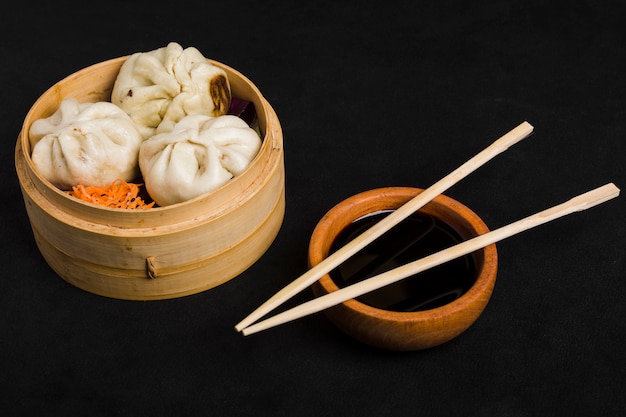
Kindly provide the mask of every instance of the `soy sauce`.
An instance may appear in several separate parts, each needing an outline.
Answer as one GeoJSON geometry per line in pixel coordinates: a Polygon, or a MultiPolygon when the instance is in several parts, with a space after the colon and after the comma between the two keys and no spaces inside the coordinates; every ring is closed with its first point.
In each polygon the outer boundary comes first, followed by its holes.
{"type": "MultiPolygon", "coordinates": [[[[436,218],[418,212],[411,215],[351,257],[330,273],[337,286],[341,288],[421,258],[454,245],[464,240],[461,235],[446,223],[436,218]]],[[[374,307],[392,311],[407,312],[428,310],[450,303],[466,292],[476,280],[476,262],[473,254],[468,254],[361,296],[357,300],[374,307]]],[[[331,248],[332,253],[358,236],[390,213],[390,211],[380,211],[356,220],[338,235],[331,248]]]]}

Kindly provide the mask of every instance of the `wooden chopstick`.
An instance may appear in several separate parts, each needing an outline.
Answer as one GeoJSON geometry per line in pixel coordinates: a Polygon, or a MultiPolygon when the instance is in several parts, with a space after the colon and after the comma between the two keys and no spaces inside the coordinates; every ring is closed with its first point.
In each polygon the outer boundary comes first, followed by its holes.
{"type": "Polygon", "coordinates": [[[369,229],[279,291],[235,326],[236,331],[241,331],[316,281],[321,277],[342,263],[368,244],[432,200],[434,198],[494,157],[531,134],[534,127],[525,121],[501,137],[465,163],[406,203],[369,229]]]}
{"type": "Polygon", "coordinates": [[[566,202],[500,228],[476,237],[418,260],[317,298],[243,329],[243,334],[248,335],[303,317],[323,310],[413,275],[451,260],[465,255],[511,236],[571,213],[588,209],[618,196],[620,191],[614,184],[610,183],[573,198],[566,202]]]}

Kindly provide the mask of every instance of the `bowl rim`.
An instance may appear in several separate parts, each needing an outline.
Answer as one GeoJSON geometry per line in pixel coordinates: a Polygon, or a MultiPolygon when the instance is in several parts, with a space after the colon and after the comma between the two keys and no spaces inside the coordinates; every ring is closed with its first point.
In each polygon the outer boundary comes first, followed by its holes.
{"type": "MultiPolygon", "coordinates": [[[[387,209],[394,209],[400,206],[398,198],[406,201],[425,190],[413,187],[384,187],[361,192],[342,201],[329,210],[317,224],[311,236],[308,257],[310,267],[315,266],[325,258],[332,243],[327,238],[334,224],[340,216],[350,220],[342,223],[333,237],[350,223],[366,214],[387,209]]],[[[443,318],[462,311],[478,301],[487,291],[491,292],[495,281],[497,268],[497,249],[494,243],[478,251],[482,255],[475,282],[470,289],[454,301],[433,309],[411,312],[402,312],[386,310],[371,306],[355,299],[346,300],[342,305],[355,313],[381,321],[397,323],[408,322],[424,322],[443,318]]],[[[489,229],[482,219],[468,207],[454,199],[443,194],[437,196],[420,210],[427,210],[433,206],[457,213],[475,235],[487,233],[489,229]]],[[[337,291],[339,288],[328,273],[315,282],[325,292],[337,291]]]]}

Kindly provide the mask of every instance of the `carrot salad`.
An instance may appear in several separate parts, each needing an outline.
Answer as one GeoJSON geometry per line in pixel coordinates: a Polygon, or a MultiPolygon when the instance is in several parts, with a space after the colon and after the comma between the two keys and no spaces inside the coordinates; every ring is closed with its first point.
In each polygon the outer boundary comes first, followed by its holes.
{"type": "Polygon", "coordinates": [[[128,183],[122,179],[116,179],[110,185],[102,187],[90,186],[84,186],[82,182],[77,185],[72,187],[72,191],[67,191],[68,194],[84,201],[112,208],[133,209],[147,209],[153,206],[155,202],[147,203],[139,196],[139,189],[142,184],[128,183]]]}

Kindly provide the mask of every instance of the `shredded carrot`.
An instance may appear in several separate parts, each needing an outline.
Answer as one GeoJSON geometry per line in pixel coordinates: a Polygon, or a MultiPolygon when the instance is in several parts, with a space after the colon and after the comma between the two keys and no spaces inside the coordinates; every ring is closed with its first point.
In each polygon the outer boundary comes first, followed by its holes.
{"type": "Polygon", "coordinates": [[[144,184],[128,183],[122,179],[118,178],[109,185],[104,187],[88,186],[84,186],[82,182],[77,185],[72,187],[72,191],[67,191],[68,194],[84,201],[112,208],[135,209],[147,209],[153,206],[155,202],[147,203],[138,196],[140,186],[144,184]]]}

